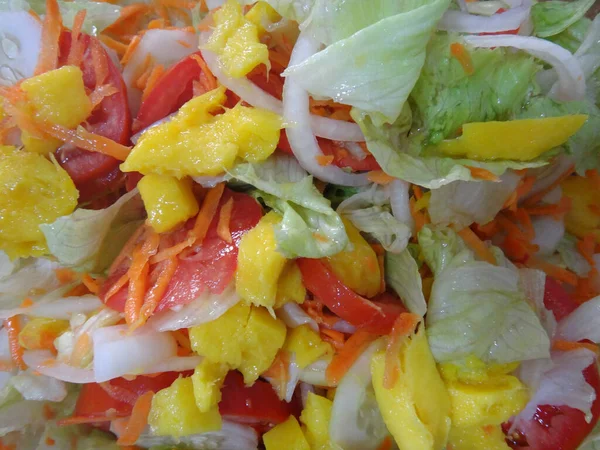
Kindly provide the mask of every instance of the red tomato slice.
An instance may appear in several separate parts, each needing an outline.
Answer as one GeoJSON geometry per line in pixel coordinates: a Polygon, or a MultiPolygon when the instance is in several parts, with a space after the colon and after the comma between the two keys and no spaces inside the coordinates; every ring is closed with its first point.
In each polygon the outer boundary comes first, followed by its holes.
{"type": "MultiPolygon", "coordinates": [[[[217,211],[208,231],[203,244],[196,253],[180,261],[166,292],[156,309],[157,312],[179,305],[187,304],[196,298],[206,287],[213,293],[218,294],[222,292],[232,280],[237,266],[237,258],[239,242],[243,234],[255,226],[262,216],[262,208],[252,197],[226,189],[222,197],[220,206],[232,197],[234,201],[230,224],[232,243],[228,243],[220,238],[217,233],[217,229],[220,207],[217,211]]],[[[107,306],[118,311],[123,312],[127,294],[127,285],[107,300],[107,306]]],[[[102,299],[111,286],[127,271],[128,267],[120,267],[111,274],[101,288],[100,295],[102,299]]],[[[193,224],[193,219],[186,224],[189,229],[193,224]]]]}
{"type": "Polygon", "coordinates": [[[376,334],[389,334],[398,315],[407,310],[399,303],[391,303],[387,302],[375,303],[359,295],[346,286],[335,275],[321,260],[313,259],[298,259],[297,263],[301,271],[304,283],[307,289],[336,315],[355,326],[376,334]]]}
{"type": "Polygon", "coordinates": [[[258,379],[252,386],[244,386],[243,377],[238,371],[230,371],[226,377],[221,391],[222,398],[219,404],[219,411],[224,419],[253,426],[260,425],[275,425],[285,421],[291,415],[297,415],[299,411],[294,403],[287,403],[279,399],[275,391],[269,383],[258,379]]]}
{"type": "MultiPolygon", "coordinates": [[[[92,132],[109,138],[122,144],[127,144],[129,140],[131,121],[127,99],[126,88],[120,72],[96,38],[82,33],[80,37],[85,46],[85,50],[81,67],[83,74],[84,85],[92,91],[96,86],[95,63],[92,54],[92,45],[99,49],[100,57],[105,63],[108,74],[103,84],[109,84],[119,90],[112,95],[105,97],[88,119],[86,128],[92,132]]],[[[80,191],[79,202],[85,201],[104,193],[98,189],[115,189],[118,184],[123,182],[123,178],[116,173],[110,174],[118,167],[119,161],[111,157],[100,153],[65,147],[57,150],[57,159],[60,164],[69,174],[80,191]]],[[[66,65],[72,38],[71,32],[65,31],[61,34],[59,66],[66,65]]]]}
{"type": "MultiPolygon", "coordinates": [[[[591,409],[593,417],[591,423],[586,422],[584,413],[576,409],[566,406],[559,406],[539,405],[533,418],[517,430],[516,435],[512,437],[507,437],[507,442],[512,449],[547,450],[576,450],[595,426],[600,416],[600,376],[596,364],[592,364],[583,371],[585,379],[596,390],[596,398],[591,409]]],[[[549,277],[546,279],[544,303],[547,308],[552,311],[557,320],[561,320],[577,308],[578,304],[569,296],[560,283],[549,277]]],[[[505,432],[510,428],[510,424],[503,424],[505,432]]]]}
{"type": "Polygon", "coordinates": [[[110,381],[107,383],[115,388],[115,394],[118,390],[122,395],[123,399],[113,397],[106,390],[96,383],[84,384],[80,392],[76,405],[74,415],[78,417],[86,418],[105,417],[108,410],[114,410],[117,417],[123,417],[131,415],[132,408],[137,398],[146,392],[151,391],[155,393],[169,386],[178,378],[180,374],[175,372],[166,372],[154,377],[142,376],[138,376],[134,379],[130,381],[123,378],[118,378],[110,381]]]}

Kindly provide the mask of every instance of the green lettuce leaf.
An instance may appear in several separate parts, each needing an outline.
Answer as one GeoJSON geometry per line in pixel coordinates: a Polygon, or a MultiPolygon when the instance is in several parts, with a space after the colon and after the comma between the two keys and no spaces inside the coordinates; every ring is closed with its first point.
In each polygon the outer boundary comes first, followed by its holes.
{"type": "Polygon", "coordinates": [[[512,267],[498,266],[476,260],[471,250],[467,249],[455,232],[449,229],[434,229],[428,226],[419,233],[419,242],[427,263],[435,274],[428,305],[427,328],[430,347],[437,362],[460,361],[473,354],[487,363],[505,363],[549,357],[550,340],[537,315],[531,308],[519,286],[519,272],[512,267]]]}
{"type": "Polygon", "coordinates": [[[587,32],[590,26],[591,20],[586,17],[585,16],[563,31],[547,39],[565,48],[573,54],[578,49],[584,39],[587,32]]]}
{"type": "Polygon", "coordinates": [[[102,210],[92,210],[78,209],[70,215],[61,217],[51,224],[44,224],[39,226],[45,236],[50,253],[64,266],[83,271],[101,272],[106,269],[118,254],[129,237],[140,226],[145,215],[143,205],[137,191],[134,190],[120,198],[116,203],[102,210]]]}
{"type": "MultiPolygon", "coordinates": [[[[343,39],[339,40],[301,63],[287,68],[284,75],[292,78],[305,89],[314,96],[333,99],[337,102],[354,106],[376,117],[378,123],[387,122],[392,123],[398,118],[403,106],[418,78],[425,59],[425,49],[436,24],[448,7],[450,0],[409,0],[396,3],[403,9],[400,13],[385,18],[343,39]]],[[[387,2],[377,2],[379,6],[387,2]]],[[[393,8],[384,12],[393,12],[393,8]]],[[[363,24],[362,20],[355,23],[363,24]]],[[[353,24],[351,30],[357,27],[353,24]]]]}
{"type": "Polygon", "coordinates": [[[417,126],[425,131],[427,143],[435,144],[446,138],[455,137],[463,123],[497,120],[509,120],[522,106],[533,88],[532,82],[539,68],[533,58],[523,53],[514,53],[507,49],[499,48],[493,50],[485,49],[474,49],[469,51],[474,69],[473,74],[468,75],[456,58],[451,56],[450,45],[460,40],[453,35],[437,34],[431,41],[427,50],[427,57],[420,77],[411,93],[411,101],[414,106],[413,115],[417,126]]]}
{"type": "Polygon", "coordinates": [[[278,250],[288,258],[300,257],[319,258],[336,254],[346,247],[348,239],[341,217],[332,209],[329,201],[314,186],[312,177],[307,175],[293,158],[286,156],[275,156],[260,164],[245,163],[237,165],[229,172],[229,176],[237,180],[254,186],[258,191],[253,194],[283,216],[282,221],[274,227],[278,246],[278,250]]]}
{"type": "Polygon", "coordinates": [[[544,38],[556,35],[564,31],[569,27],[584,17],[586,13],[594,4],[596,0],[585,0],[565,1],[553,0],[551,1],[541,2],[534,4],[531,10],[531,19],[533,23],[535,36],[544,38]]]}
{"type": "Polygon", "coordinates": [[[398,253],[386,252],[385,267],[386,282],[399,296],[410,312],[423,316],[427,311],[427,304],[424,297],[422,287],[422,279],[419,270],[419,266],[408,249],[398,253]]]}
{"type": "Polygon", "coordinates": [[[370,117],[357,110],[352,110],[352,116],[359,125],[365,136],[368,148],[383,170],[391,176],[431,189],[436,189],[457,180],[470,181],[474,180],[468,167],[483,168],[499,176],[509,169],[519,170],[526,168],[540,167],[547,164],[547,155],[529,162],[511,161],[501,161],[483,162],[464,159],[457,159],[428,153],[427,149],[423,145],[424,136],[418,134],[408,137],[404,136],[406,123],[378,126],[372,122],[370,117]]]}

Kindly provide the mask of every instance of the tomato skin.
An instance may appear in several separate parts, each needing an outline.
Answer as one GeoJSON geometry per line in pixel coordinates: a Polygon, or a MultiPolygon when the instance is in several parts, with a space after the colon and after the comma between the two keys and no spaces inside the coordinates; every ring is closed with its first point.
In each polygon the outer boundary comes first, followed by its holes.
{"type": "Polygon", "coordinates": [[[343,284],[327,266],[320,260],[303,258],[296,260],[301,271],[304,283],[308,290],[335,314],[358,328],[364,329],[370,332],[383,335],[390,332],[398,315],[407,310],[399,303],[390,303],[389,301],[373,302],[362,297],[343,284]]]}
{"type": "Polygon", "coordinates": [[[243,377],[238,371],[230,371],[226,377],[221,391],[222,398],[218,406],[223,419],[253,426],[260,425],[276,425],[286,420],[291,415],[296,415],[298,411],[295,404],[280,400],[271,385],[267,381],[258,380],[251,386],[244,386],[243,377]]]}
{"type": "MultiPolygon", "coordinates": [[[[227,287],[233,278],[237,264],[239,242],[244,234],[256,225],[262,216],[262,209],[258,202],[248,195],[225,189],[220,204],[202,245],[195,254],[185,259],[180,259],[178,266],[166,292],[154,312],[159,312],[178,305],[184,305],[195,299],[207,287],[212,293],[219,294],[227,287]],[[220,209],[230,198],[234,200],[230,225],[230,230],[232,237],[232,243],[227,243],[218,236],[217,229],[220,209]]],[[[127,295],[127,285],[106,301],[107,306],[123,313],[127,295]]],[[[101,287],[99,295],[102,300],[110,288],[126,271],[128,267],[118,267],[106,280],[101,287]]],[[[194,220],[192,218],[180,232],[182,239],[185,235],[185,231],[193,226],[194,220]]]]}
{"type": "MultiPolygon", "coordinates": [[[[507,444],[514,449],[545,450],[576,450],[593,429],[600,418],[600,376],[597,365],[593,363],[583,371],[584,377],[587,382],[596,391],[596,398],[592,405],[591,410],[593,418],[590,423],[586,422],[584,413],[576,409],[566,406],[558,406],[539,405],[533,418],[518,428],[515,438],[507,436],[507,444]]],[[[579,305],[569,295],[560,283],[552,278],[546,277],[544,304],[554,315],[558,322],[575,310],[579,305]]],[[[511,426],[507,422],[503,427],[506,433],[511,426]]]]}
{"type": "Polygon", "coordinates": [[[74,416],[86,418],[105,417],[109,409],[114,410],[117,417],[125,417],[131,415],[133,404],[138,397],[149,391],[156,392],[169,386],[181,375],[176,372],[165,372],[154,377],[142,376],[138,376],[134,379],[130,381],[123,378],[113,379],[107,383],[121,390],[125,390],[131,394],[130,399],[134,402],[123,401],[113,398],[99,384],[95,383],[84,384],[80,392],[75,408],[74,416]]]}
{"type": "MultiPolygon", "coordinates": [[[[109,84],[117,88],[117,92],[104,98],[96,108],[86,122],[86,129],[93,133],[104,136],[122,144],[129,143],[131,120],[127,99],[126,88],[120,72],[96,38],[82,33],[80,38],[84,44],[85,50],[81,66],[84,84],[87,89],[92,90],[97,86],[91,47],[97,46],[106,64],[108,75],[103,84],[109,84]]],[[[109,156],[100,153],[64,146],[56,152],[57,160],[62,167],[69,173],[80,193],[79,201],[84,202],[104,193],[99,189],[116,190],[125,180],[117,173],[119,161],[109,156]]],[[[60,50],[59,66],[66,65],[72,38],[71,31],[62,31],[59,44],[60,50]]]]}

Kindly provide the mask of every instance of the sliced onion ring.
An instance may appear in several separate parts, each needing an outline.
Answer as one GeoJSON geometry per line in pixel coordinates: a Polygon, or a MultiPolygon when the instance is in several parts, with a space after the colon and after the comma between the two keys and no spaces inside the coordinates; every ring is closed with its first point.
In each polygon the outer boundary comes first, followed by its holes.
{"type": "Polygon", "coordinates": [[[492,33],[503,32],[520,28],[521,24],[529,18],[530,6],[523,5],[509,10],[500,14],[495,14],[489,17],[477,15],[455,10],[447,10],[438,24],[438,29],[446,31],[450,31],[468,33],[492,33]]]}

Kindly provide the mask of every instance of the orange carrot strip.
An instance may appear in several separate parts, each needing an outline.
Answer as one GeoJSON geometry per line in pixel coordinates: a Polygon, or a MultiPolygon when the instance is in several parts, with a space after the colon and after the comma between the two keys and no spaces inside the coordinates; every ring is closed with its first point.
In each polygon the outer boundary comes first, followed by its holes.
{"type": "Polygon", "coordinates": [[[201,244],[205,237],[209,227],[214,217],[226,184],[221,183],[209,190],[204,200],[201,208],[198,214],[193,228],[190,233],[197,244],[201,244]]]}
{"type": "Polygon", "coordinates": [[[392,448],[392,440],[390,436],[386,436],[380,445],[377,450],[391,450],[392,448]]]}
{"type": "Polygon", "coordinates": [[[57,279],[61,284],[65,284],[73,282],[76,278],[77,277],[76,273],[72,270],[67,268],[59,268],[54,270],[57,279]]]}
{"type": "Polygon", "coordinates": [[[414,194],[416,200],[420,200],[423,196],[423,193],[421,187],[417,185],[412,185],[413,194],[414,194]]]}
{"type": "Polygon", "coordinates": [[[63,25],[58,4],[56,0],[46,0],[46,7],[41,40],[42,46],[36,68],[34,74],[37,75],[57,68],[59,53],[59,40],[63,25]]]}
{"type": "Polygon", "coordinates": [[[326,376],[329,381],[335,384],[337,384],[356,360],[368,346],[372,342],[376,339],[376,336],[363,330],[359,330],[352,334],[338,353],[333,358],[326,370],[326,376]]]}
{"type": "Polygon", "coordinates": [[[80,39],[82,27],[86,16],[86,10],[79,10],[74,19],[71,37],[71,43],[67,60],[67,64],[79,67],[83,60],[83,55],[85,50],[84,41],[80,39]]]}
{"type": "Polygon", "coordinates": [[[60,140],[86,150],[105,154],[111,156],[120,161],[124,161],[127,157],[130,151],[130,147],[125,146],[103,136],[92,133],[86,130],[82,127],[76,130],[72,130],[62,126],[54,124],[42,124],[43,132],[60,140]]]}
{"type": "Polygon", "coordinates": [[[593,234],[586,234],[582,240],[577,241],[577,247],[579,252],[586,260],[593,268],[595,266],[595,262],[593,256],[595,252],[595,239],[593,234]]]}
{"type": "Polygon", "coordinates": [[[15,368],[15,366],[12,360],[7,361],[5,360],[0,360],[0,372],[12,372],[15,368]]]}
{"type": "Polygon", "coordinates": [[[148,391],[140,396],[133,407],[131,416],[124,432],[119,438],[117,442],[118,445],[134,445],[146,426],[154,394],[152,391],[148,391]]]}
{"type": "Polygon", "coordinates": [[[390,183],[394,180],[394,178],[383,171],[382,170],[378,170],[376,171],[370,171],[367,176],[369,180],[370,181],[374,183],[382,185],[386,185],[390,183]]]}
{"type": "Polygon", "coordinates": [[[99,86],[89,94],[89,98],[93,109],[100,105],[104,98],[111,96],[118,92],[118,88],[108,84],[99,86]]]}
{"type": "Polygon", "coordinates": [[[417,234],[421,230],[424,225],[428,223],[427,216],[421,212],[416,210],[415,205],[415,200],[412,196],[409,201],[410,212],[412,217],[415,223],[415,227],[417,234]]]}
{"type": "Polygon", "coordinates": [[[175,256],[166,261],[155,284],[154,284],[145,297],[143,305],[141,309],[140,318],[143,323],[150,317],[158,305],[164,295],[177,268],[178,264],[178,260],[175,256]]]}
{"type": "Polygon", "coordinates": [[[558,280],[566,283],[573,286],[577,286],[578,279],[576,274],[568,270],[534,257],[530,257],[527,262],[526,265],[533,268],[536,268],[543,271],[548,275],[558,280]]]}
{"type": "Polygon", "coordinates": [[[472,75],[474,72],[473,62],[469,53],[463,45],[457,42],[450,44],[450,52],[453,57],[460,63],[463,69],[467,75],[472,75]]]}
{"type": "Polygon", "coordinates": [[[205,76],[208,83],[209,90],[215,89],[218,85],[217,81],[212,73],[201,56],[194,54],[193,53],[192,57],[198,64],[202,70],[202,74],[205,76]]]}
{"type": "Polygon", "coordinates": [[[401,313],[396,319],[393,326],[386,349],[385,360],[384,380],[383,383],[384,388],[389,389],[393,387],[397,380],[399,375],[399,356],[400,346],[404,338],[411,335],[415,330],[418,324],[422,319],[420,316],[412,313],[401,313]]]}
{"type": "Polygon", "coordinates": [[[528,198],[528,199],[524,201],[523,206],[528,207],[532,206],[542,200],[545,195],[551,191],[574,172],[574,166],[571,166],[562,173],[554,182],[544,189],[528,198]]]}
{"type": "Polygon", "coordinates": [[[105,45],[115,51],[120,58],[124,56],[129,46],[103,34],[98,37],[105,45]]]}
{"type": "Polygon", "coordinates": [[[136,35],[131,41],[129,45],[127,47],[123,56],[121,60],[121,64],[124,66],[127,65],[131,58],[133,54],[139,45],[141,38],[139,35],[136,35]]]}
{"type": "Polygon", "coordinates": [[[475,167],[467,167],[470,171],[473,178],[489,181],[499,181],[499,178],[494,174],[486,169],[475,167]]]}
{"type": "Polygon", "coordinates": [[[458,230],[458,235],[463,239],[469,248],[471,248],[480,259],[494,265],[496,264],[496,259],[492,253],[486,245],[469,227],[466,227],[459,231],[458,230]]]}
{"type": "Polygon", "coordinates": [[[9,343],[9,347],[12,361],[19,369],[24,370],[27,368],[23,360],[23,348],[20,346],[18,337],[21,330],[21,321],[20,316],[14,316],[9,318],[4,321],[4,325],[7,331],[9,343]]]}
{"type": "Polygon", "coordinates": [[[144,20],[144,16],[151,11],[150,6],[142,3],[134,3],[134,4],[123,7],[120,14],[119,18],[104,30],[105,35],[107,33],[111,35],[122,36],[128,36],[135,35],[141,21],[144,20]]]}
{"type": "Polygon", "coordinates": [[[43,415],[45,419],[50,420],[54,419],[56,417],[56,413],[48,403],[45,403],[43,406],[43,415]]]}
{"type": "Polygon", "coordinates": [[[217,228],[217,233],[220,238],[228,243],[232,243],[232,238],[230,228],[230,223],[232,214],[233,202],[233,198],[230,198],[223,206],[220,211],[219,220],[217,228]]]}
{"type": "Polygon", "coordinates": [[[65,426],[83,424],[89,424],[96,423],[109,422],[117,418],[116,414],[108,414],[108,413],[102,416],[93,417],[85,416],[75,416],[61,419],[57,421],[57,426],[65,426]]]}
{"type": "Polygon", "coordinates": [[[326,166],[331,165],[334,159],[334,155],[317,155],[315,158],[320,166],[326,166]]]}
{"type": "Polygon", "coordinates": [[[134,248],[144,235],[146,229],[146,225],[140,225],[135,231],[125,244],[123,248],[119,254],[115,259],[109,268],[107,273],[113,273],[123,262],[125,260],[130,258],[134,248]]]}
{"type": "Polygon", "coordinates": [[[84,359],[86,355],[88,355],[91,350],[92,346],[92,341],[88,333],[82,333],[77,340],[73,348],[73,351],[70,357],[70,364],[75,367],[81,367],[84,359]]]}
{"type": "Polygon", "coordinates": [[[596,354],[596,355],[600,355],[600,349],[597,344],[582,342],[575,342],[559,340],[555,340],[552,344],[552,350],[568,351],[575,350],[583,348],[590,350],[596,354]]]}
{"type": "Polygon", "coordinates": [[[159,64],[154,66],[148,78],[142,94],[142,101],[144,101],[152,91],[156,85],[158,81],[165,72],[164,65],[159,64]]]}
{"type": "Polygon", "coordinates": [[[31,298],[28,297],[24,299],[20,306],[22,308],[27,308],[33,305],[34,304],[31,298]]]}
{"type": "Polygon", "coordinates": [[[100,286],[97,280],[92,277],[87,273],[85,274],[84,274],[82,278],[82,282],[84,285],[91,293],[96,294],[99,292],[100,286]]]}

